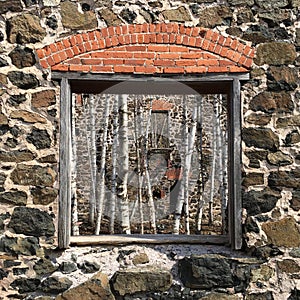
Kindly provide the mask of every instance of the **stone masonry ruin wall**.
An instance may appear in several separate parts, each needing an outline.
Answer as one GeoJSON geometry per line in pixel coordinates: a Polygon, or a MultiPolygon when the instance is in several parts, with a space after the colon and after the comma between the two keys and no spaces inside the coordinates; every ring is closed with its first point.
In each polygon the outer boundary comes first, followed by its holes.
{"type": "Polygon", "coordinates": [[[84,1],[36,0],[0,0],[0,134],[0,299],[117,299],[234,299],[292,300],[300,298],[300,235],[299,231],[300,173],[300,116],[299,60],[300,42],[300,0],[235,0],[213,1],[209,0],[153,1],[108,1],[88,0],[84,1]],[[74,247],[64,250],[57,250],[59,126],[59,84],[51,79],[51,69],[56,71],[119,73],[168,73],[202,75],[207,72],[250,72],[250,80],[242,84],[242,152],[243,250],[233,251],[226,247],[213,245],[145,245],[74,247]],[[195,63],[190,55],[178,65],[164,67],[155,60],[150,66],[126,64],[124,59],[121,64],[117,64],[116,52],[91,41],[101,34],[107,33],[105,42],[114,44],[116,36],[124,36],[124,53],[137,50],[126,48],[125,30],[132,39],[140,39],[134,43],[146,46],[139,53],[158,53],[154,44],[169,45],[172,33],[167,30],[183,30],[180,44],[170,46],[165,54],[174,55],[175,46],[189,49],[195,46],[196,38],[203,35],[207,45],[199,52],[213,55],[206,61],[204,55],[195,63]],[[85,47],[95,47],[92,52],[116,61],[102,61],[101,67],[95,61],[83,66],[82,60],[97,58],[83,56],[92,51],[85,47]],[[220,37],[230,42],[224,57],[217,53],[217,45],[222,46],[220,37]],[[221,71],[220,63],[215,70],[212,60],[221,58],[227,67],[221,71]],[[145,40],[144,35],[154,33],[158,39],[153,43],[145,40]],[[66,50],[82,43],[85,54],[78,45],[78,54],[66,50]],[[238,40],[242,48],[236,49],[232,43],[238,40]],[[256,51],[253,59],[249,53],[253,47],[256,51]]]}

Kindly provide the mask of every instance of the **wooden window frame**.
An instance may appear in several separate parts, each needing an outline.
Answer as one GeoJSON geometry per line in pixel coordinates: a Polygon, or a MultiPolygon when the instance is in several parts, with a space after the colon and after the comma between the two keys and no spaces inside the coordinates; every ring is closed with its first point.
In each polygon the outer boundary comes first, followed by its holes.
{"type": "Polygon", "coordinates": [[[201,91],[202,94],[216,93],[226,93],[229,97],[228,107],[229,111],[228,146],[229,156],[228,181],[228,192],[229,196],[228,205],[228,235],[152,235],[148,234],[142,235],[127,235],[71,236],[71,138],[72,140],[71,127],[72,112],[71,98],[72,92],[91,93],[100,93],[109,87],[124,81],[155,80],[163,81],[164,76],[147,78],[148,76],[87,74],[52,72],[52,79],[60,81],[60,132],[59,155],[59,189],[58,222],[58,247],[63,249],[73,245],[112,245],[135,244],[215,244],[230,245],[232,249],[241,249],[242,245],[242,211],[241,188],[241,105],[240,90],[241,82],[249,79],[248,73],[197,76],[181,76],[165,77],[168,79],[172,79],[185,84],[197,91],[201,91]]]}

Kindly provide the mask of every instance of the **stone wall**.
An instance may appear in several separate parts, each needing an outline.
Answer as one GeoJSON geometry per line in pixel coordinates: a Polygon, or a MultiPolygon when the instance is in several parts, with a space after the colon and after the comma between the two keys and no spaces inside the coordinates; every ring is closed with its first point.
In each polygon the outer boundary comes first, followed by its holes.
{"type": "Polygon", "coordinates": [[[299,224],[300,194],[299,115],[300,97],[299,80],[300,20],[300,0],[241,0],[213,1],[209,0],[155,1],[115,1],[1,0],[0,5],[0,91],[1,95],[0,128],[1,135],[0,150],[0,235],[0,299],[212,299],[287,299],[292,300],[300,298],[300,243],[299,224]],[[84,33],[92,30],[127,24],[164,23],[173,22],[192,27],[197,26],[215,30],[225,36],[230,35],[256,48],[256,55],[250,73],[251,79],[242,86],[243,127],[242,134],[243,207],[244,249],[235,253],[225,247],[180,245],[105,247],[75,247],[62,251],[56,249],[58,176],[58,145],[59,87],[51,78],[51,71],[39,62],[36,50],[79,32],[84,33]]]}

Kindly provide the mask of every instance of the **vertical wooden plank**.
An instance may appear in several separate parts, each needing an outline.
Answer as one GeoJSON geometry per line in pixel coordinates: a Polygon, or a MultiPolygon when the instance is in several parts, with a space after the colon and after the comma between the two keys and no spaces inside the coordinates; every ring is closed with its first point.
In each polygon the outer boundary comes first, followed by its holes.
{"type": "Polygon", "coordinates": [[[71,92],[69,82],[67,78],[62,78],[61,83],[60,106],[60,122],[59,165],[59,208],[58,231],[58,247],[62,249],[68,247],[70,242],[71,226],[71,92]]]}
{"type": "Polygon", "coordinates": [[[241,108],[240,85],[240,81],[237,79],[233,79],[231,96],[230,103],[230,124],[229,157],[230,161],[229,168],[230,166],[229,187],[229,193],[230,197],[229,204],[229,231],[231,246],[234,249],[241,249],[242,245],[242,232],[241,217],[242,213],[241,186],[241,108]]]}

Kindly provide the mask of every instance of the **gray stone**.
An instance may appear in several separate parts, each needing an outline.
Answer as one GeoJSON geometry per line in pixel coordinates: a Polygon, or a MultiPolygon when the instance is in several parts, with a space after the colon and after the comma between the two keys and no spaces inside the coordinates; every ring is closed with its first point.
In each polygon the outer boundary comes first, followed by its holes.
{"type": "Polygon", "coordinates": [[[15,256],[22,255],[30,256],[39,254],[41,250],[39,243],[39,240],[35,237],[18,238],[3,236],[0,241],[0,251],[8,253],[15,256]]]}
{"type": "Polygon", "coordinates": [[[267,128],[260,127],[256,128],[250,127],[248,128],[243,128],[242,133],[242,138],[245,143],[248,147],[252,147],[253,146],[259,148],[275,151],[278,149],[279,145],[279,138],[271,129],[267,128]]]}
{"type": "Polygon", "coordinates": [[[18,289],[19,293],[23,293],[32,292],[36,291],[41,281],[37,278],[18,278],[11,283],[11,287],[16,288],[18,289]]]}
{"type": "Polygon", "coordinates": [[[136,18],[137,16],[137,14],[133,11],[132,11],[127,8],[126,8],[122,10],[120,14],[121,18],[125,20],[127,23],[132,24],[136,18]]]}
{"type": "Polygon", "coordinates": [[[5,162],[14,162],[18,163],[21,162],[34,160],[33,159],[37,156],[29,150],[21,150],[9,151],[4,151],[0,150],[0,161],[5,162]]]}
{"type": "Polygon", "coordinates": [[[12,271],[13,269],[13,274],[16,276],[23,275],[27,274],[25,273],[30,269],[27,267],[23,267],[25,268],[13,268],[12,271]]]}
{"type": "Polygon", "coordinates": [[[188,11],[185,7],[182,6],[177,9],[167,10],[166,10],[162,12],[163,17],[167,20],[171,21],[180,22],[191,21],[191,17],[188,11]]]}
{"type": "Polygon", "coordinates": [[[278,221],[262,223],[262,228],[266,234],[268,238],[269,243],[279,247],[299,247],[300,245],[300,234],[295,219],[291,217],[287,217],[278,221]]]}
{"type": "Polygon", "coordinates": [[[269,124],[272,118],[272,116],[271,115],[259,114],[255,113],[251,113],[245,117],[245,121],[251,124],[254,124],[259,126],[263,126],[269,124]]]}
{"type": "Polygon", "coordinates": [[[55,104],[56,102],[56,95],[55,90],[42,90],[44,91],[37,92],[32,94],[31,103],[34,108],[48,107],[55,104]]]}
{"type": "Polygon", "coordinates": [[[75,30],[86,30],[90,29],[97,28],[97,19],[93,11],[87,11],[83,13],[79,12],[78,9],[77,4],[69,1],[65,1],[60,4],[61,9],[62,23],[65,28],[69,28],[75,30]]]}
{"type": "Polygon", "coordinates": [[[262,173],[248,173],[247,175],[243,176],[242,185],[246,187],[247,187],[255,185],[263,185],[264,183],[264,174],[262,173]]]}
{"type": "Polygon", "coordinates": [[[300,210],[300,190],[297,190],[297,189],[292,192],[292,197],[290,201],[290,205],[293,210],[298,211],[300,210]]]}
{"type": "Polygon", "coordinates": [[[22,122],[31,123],[46,123],[47,121],[44,117],[40,115],[40,114],[25,110],[20,109],[18,110],[11,111],[10,118],[14,119],[18,119],[24,121],[22,122]]]}
{"type": "Polygon", "coordinates": [[[50,136],[47,131],[48,130],[37,129],[39,128],[33,128],[30,134],[28,134],[26,140],[31,143],[38,149],[43,149],[50,148],[51,144],[51,140],[50,136]]]}
{"type": "Polygon", "coordinates": [[[238,24],[249,23],[254,21],[254,17],[251,9],[249,8],[245,8],[240,10],[237,16],[237,22],[238,24]]]}
{"type": "Polygon", "coordinates": [[[278,166],[282,166],[291,165],[293,162],[293,158],[288,154],[282,152],[282,151],[278,151],[274,153],[269,153],[267,156],[267,160],[270,164],[278,166]]]}
{"type": "Polygon", "coordinates": [[[300,258],[300,248],[296,248],[292,250],[289,252],[289,255],[295,258],[300,258]]]}
{"type": "Polygon", "coordinates": [[[291,3],[292,7],[297,8],[299,8],[300,6],[300,0],[291,0],[291,3]]]}
{"type": "Polygon", "coordinates": [[[8,277],[8,272],[1,268],[0,269],[0,280],[4,280],[3,279],[8,277]]]}
{"type": "Polygon", "coordinates": [[[246,296],[245,300],[272,300],[274,299],[272,293],[273,292],[267,291],[269,292],[259,293],[255,293],[246,295],[246,296]]]}
{"type": "Polygon", "coordinates": [[[270,67],[269,71],[267,74],[267,80],[268,78],[267,85],[269,90],[276,91],[280,91],[284,90],[287,91],[291,91],[297,88],[298,77],[296,69],[285,66],[281,66],[279,67],[270,67]]]}
{"type": "Polygon", "coordinates": [[[1,58],[0,59],[0,68],[3,67],[8,66],[8,63],[5,59],[1,58]]]}
{"type": "Polygon", "coordinates": [[[33,199],[33,203],[39,205],[48,205],[53,202],[57,199],[58,192],[57,189],[52,188],[48,187],[32,187],[30,191],[33,199]]]}
{"type": "Polygon", "coordinates": [[[40,158],[39,161],[42,163],[57,163],[57,160],[55,154],[51,154],[40,158]]]}
{"type": "Polygon", "coordinates": [[[84,272],[82,273],[96,273],[94,272],[99,271],[100,267],[98,263],[89,261],[84,261],[83,263],[79,264],[79,268],[84,272]]]}
{"type": "Polygon", "coordinates": [[[280,118],[278,118],[276,124],[276,128],[282,128],[295,127],[300,126],[300,116],[298,115],[294,115],[292,116],[288,116],[280,118]]]}
{"type": "Polygon", "coordinates": [[[259,227],[257,223],[253,218],[249,217],[246,220],[245,226],[246,232],[252,232],[259,233],[260,231],[259,227]]]}
{"type": "Polygon", "coordinates": [[[149,263],[149,258],[147,254],[145,253],[140,253],[136,255],[135,255],[132,260],[133,264],[136,265],[149,263]]]}
{"type": "Polygon", "coordinates": [[[104,273],[99,272],[90,279],[83,283],[79,285],[64,292],[56,297],[55,300],[98,300],[98,299],[105,300],[116,300],[111,291],[107,275],[103,274],[104,273]]]}
{"type": "Polygon", "coordinates": [[[252,216],[271,211],[275,207],[277,202],[280,197],[280,193],[277,193],[267,188],[263,189],[265,190],[260,191],[250,190],[252,191],[242,193],[242,206],[246,209],[248,216],[252,216]]]}
{"type": "Polygon", "coordinates": [[[5,222],[9,217],[10,219],[10,215],[7,211],[5,214],[0,214],[0,233],[4,233],[3,232],[5,228],[5,222]]]}
{"type": "Polygon", "coordinates": [[[249,6],[253,6],[254,4],[254,0],[228,0],[228,3],[233,6],[244,6],[248,5],[249,6]]]}
{"type": "Polygon", "coordinates": [[[26,101],[26,95],[24,94],[20,94],[16,95],[11,95],[8,101],[11,105],[16,106],[17,106],[22,103],[26,101]]]}
{"type": "Polygon", "coordinates": [[[209,7],[204,9],[199,12],[199,23],[198,25],[203,27],[212,28],[218,25],[227,24],[226,19],[231,19],[232,17],[232,13],[229,7],[223,6],[217,6],[213,7],[209,7]]]}
{"type": "Polygon", "coordinates": [[[7,176],[3,173],[0,173],[0,192],[2,192],[6,189],[4,189],[4,184],[6,180],[7,176]]]}
{"type": "Polygon", "coordinates": [[[254,58],[254,62],[258,65],[268,64],[271,65],[279,65],[290,64],[294,62],[297,56],[296,51],[294,45],[284,42],[269,42],[271,43],[267,43],[259,45],[256,52],[256,57],[254,58]]]}
{"type": "Polygon", "coordinates": [[[267,42],[271,42],[273,39],[273,35],[267,27],[258,25],[252,25],[243,33],[242,38],[245,40],[250,41],[254,44],[258,44],[267,42]]]}
{"type": "Polygon", "coordinates": [[[8,123],[8,119],[1,111],[0,113],[0,125],[7,125],[8,123]]]}
{"type": "Polygon", "coordinates": [[[295,169],[290,171],[286,171],[270,172],[268,179],[268,185],[272,188],[295,188],[300,189],[300,171],[299,169],[295,169]]]}
{"type": "Polygon", "coordinates": [[[295,45],[299,47],[300,45],[300,28],[297,28],[296,30],[296,34],[295,45]]]}
{"type": "Polygon", "coordinates": [[[39,87],[39,82],[35,75],[30,73],[29,74],[18,71],[12,71],[8,72],[8,77],[9,79],[12,83],[13,84],[22,89],[27,89],[36,88],[38,85],[39,87]]]}
{"type": "Polygon", "coordinates": [[[290,274],[297,273],[300,271],[300,267],[295,260],[291,259],[284,259],[282,260],[277,262],[278,269],[282,272],[290,274]]]}
{"type": "Polygon", "coordinates": [[[33,66],[36,62],[35,56],[32,49],[31,49],[27,47],[23,48],[23,47],[18,46],[8,54],[11,59],[13,64],[14,65],[18,68],[23,68],[33,66]]]}
{"type": "Polygon", "coordinates": [[[99,13],[101,18],[103,19],[108,26],[118,26],[122,24],[122,22],[118,17],[111,9],[107,8],[103,8],[99,13]]]}
{"type": "Polygon", "coordinates": [[[43,281],[42,282],[40,287],[43,292],[47,293],[56,294],[61,293],[65,291],[71,287],[73,283],[71,280],[66,277],[65,277],[52,276],[47,278],[43,281]]]}
{"type": "Polygon", "coordinates": [[[9,11],[14,12],[21,12],[23,9],[21,0],[1,0],[0,3],[0,14],[4,14],[9,11]]]}
{"type": "Polygon", "coordinates": [[[26,13],[13,17],[7,21],[7,31],[8,39],[10,43],[16,43],[21,44],[41,42],[46,35],[45,29],[41,27],[40,22],[40,18],[34,15],[27,13],[26,13]]]}
{"type": "Polygon", "coordinates": [[[41,186],[52,187],[55,180],[56,174],[54,170],[48,167],[43,167],[35,165],[27,165],[21,164],[16,166],[16,167],[11,174],[11,179],[15,184],[24,185],[41,186]]]}
{"type": "Polygon", "coordinates": [[[209,255],[205,255],[186,257],[179,261],[178,266],[178,270],[180,278],[184,285],[187,287],[195,289],[203,289],[210,290],[214,288],[228,288],[234,286],[234,280],[233,275],[231,271],[230,260],[224,256],[213,254],[209,255]]]}
{"type": "Polygon", "coordinates": [[[58,21],[55,15],[53,15],[46,18],[46,25],[52,29],[55,30],[58,28],[58,21]]]}
{"type": "Polygon", "coordinates": [[[63,274],[69,274],[77,270],[78,269],[76,264],[72,262],[62,262],[59,269],[63,274]]]}
{"type": "Polygon", "coordinates": [[[7,204],[17,206],[25,206],[27,203],[27,194],[23,191],[13,190],[2,193],[0,193],[0,203],[3,204],[7,204]]]}
{"type": "Polygon", "coordinates": [[[61,0],[42,0],[43,5],[46,6],[56,6],[60,4],[61,0]]]}
{"type": "Polygon", "coordinates": [[[54,265],[51,260],[45,258],[41,258],[43,259],[38,260],[34,266],[33,267],[33,268],[36,273],[36,275],[43,275],[50,274],[54,272],[58,269],[58,266],[54,265]]]}
{"type": "Polygon", "coordinates": [[[261,8],[267,10],[272,10],[276,8],[280,8],[285,7],[289,4],[289,1],[287,0],[271,0],[267,1],[261,0],[255,0],[255,3],[261,8]]]}
{"type": "Polygon", "coordinates": [[[51,236],[55,233],[55,228],[53,222],[53,220],[49,214],[45,212],[35,208],[23,207],[16,207],[14,210],[8,227],[13,229],[16,233],[35,236],[35,237],[44,236],[51,236]]]}
{"type": "Polygon", "coordinates": [[[294,108],[294,104],[289,93],[283,92],[278,93],[265,91],[257,95],[251,100],[249,104],[249,108],[254,111],[261,111],[267,113],[272,113],[276,112],[281,113],[287,112],[292,112],[294,108]]]}
{"type": "Polygon", "coordinates": [[[295,288],[291,291],[291,293],[288,299],[286,300],[296,300],[300,299],[300,290],[299,290],[295,288]]]}
{"type": "Polygon", "coordinates": [[[172,276],[170,272],[166,270],[159,268],[134,268],[132,269],[126,269],[117,271],[113,276],[111,280],[112,285],[114,289],[119,295],[123,296],[128,294],[130,295],[134,294],[138,292],[154,292],[167,291],[171,287],[172,281],[172,276]]]}
{"type": "Polygon", "coordinates": [[[253,253],[258,259],[262,260],[266,260],[270,258],[271,257],[275,257],[279,255],[283,255],[283,252],[279,250],[280,249],[276,246],[272,245],[266,245],[264,246],[255,248],[254,253],[253,253]]]}
{"type": "Polygon", "coordinates": [[[289,10],[281,9],[277,9],[275,10],[268,11],[266,12],[262,12],[258,14],[259,18],[263,19],[264,20],[273,27],[276,25],[279,26],[280,22],[282,22],[290,19],[291,15],[289,10]]]}
{"type": "Polygon", "coordinates": [[[238,296],[236,295],[231,295],[224,293],[217,293],[219,292],[215,293],[216,292],[212,293],[211,293],[203,297],[202,297],[198,299],[205,300],[239,300],[238,296]]]}

